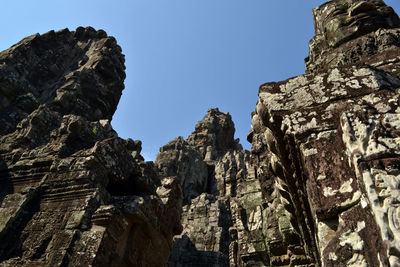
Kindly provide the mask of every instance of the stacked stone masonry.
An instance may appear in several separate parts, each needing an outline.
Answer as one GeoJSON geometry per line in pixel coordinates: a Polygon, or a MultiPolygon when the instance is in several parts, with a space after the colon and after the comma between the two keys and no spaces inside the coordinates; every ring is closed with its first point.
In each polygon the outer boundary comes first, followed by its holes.
{"type": "Polygon", "coordinates": [[[336,0],[328,2],[313,10],[316,34],[310,42],[310,55],[306,59],[306,74],[280,82],[261,85],[256,109],[252,116],[252,126],[248,138],[252,145],[251,154],[238,148],[219,149],[214,122],[220,119],[209,119],[216,111],[211,109],[187,139],[179,138],[184,148],[172,145],[176,140],[162,148],[155,164],[164,170],[176,165],[165,160],[167,154],[183,155],[175,160],[189,157],[184,151],[197,151],[194,167],[202,165],[190,171],[185,163],[170,173],[160,174],[164,176],[175,175],[182,178],[183,191],[185,200],[182,218],[183,233],[176,237],[169,266],[396,266],[400,264],[399,220],[399,167],[400,71],[400,19],[383,1],[336,0]]]}
{"type": "Polygon", "coordinates": [[[177,176],[182,187],[184,198],[182,217],[183,232],[175,237],[170,259],[169,266],[241,266],[245,265],[262,266],[269,261],[263,228],[262,210],[263,198],[260,184],[256,177],[254,169],[250,164],[250,152],[244,150],[234,138],[235,129],[231,117],[228,113],[223,113],[216,109],[209,109],[204,118],[197,124],[193,133],[185,140],[181,137],[176,138],[160,149],[155,164],[158,168],[162,177],[177,176]]]}
{"type": "Polygon", "coordinates": [[[286,215],[284,220],[276,208],[277,221],[271,223],[279,230],[273,245],[279,247],[280,251],[270,250],[271,259],[278,257],[286,260],[270,264],[276,266],[301,264],[294,262],[290,247],[296,243],[306,258],[302,264],[325,266],[400,266],[399,220],[400,152],[399,134],[400,110],[399,104],[400,96],[399,62],[400,56],[400,22],[393,9],[385,5],[383,1],[330,1],[313,10],[317,33],[310,43],[310,56],[306,59],[307,73],[282,82],[266,83],[260,87],[257,107],[252,116],[252,128],[248,138],[252,143],[252,162],[256,167],[259,180],[268,196],[273,196],[267,205],[267,209],[278,202],[282,205],[282,210],[286,215]],[[288,236],[295,237],[296,241],[288,241],[288,236]]]}
{"type": "Polygon", "coordinates": [[[0,54],[0,266],[164,266],[169,257],[173,236],[181,231],[180,217],[182,196],[178,181],[173,177],[160,179],[153,163],[145,162],[140,155],[141,141],[122,140],[111,127],[110,122],[124,87],[124,57],[114,38],[108,37],[104,31],[96,31],[90,28],[79,28],[74,32],[66,30],[28,37],[0,54]]]}
{"type": "Polygon", "coordinates": [[[306,74],[280,81],[261,85],[248,139],[252,146],[251,152],[244,150],[234,136],[235,130],[231,115],[211,108],[187,138],[178,137],[161,148],[155,162],[145,162],[141,154],[141,141],[120,139],[110,124],[124,86],[124,57],[114,39],[101,30],[97,31],[89,27],[30,36],[0,54],[0,264],[12,266],[285,266],[309,267],[326,266],[400,266],[400,20],[393,10],[380,0],[332,0],[314,9],[315,35],[309,43],[310,55],[305,59],[306,74]]]}

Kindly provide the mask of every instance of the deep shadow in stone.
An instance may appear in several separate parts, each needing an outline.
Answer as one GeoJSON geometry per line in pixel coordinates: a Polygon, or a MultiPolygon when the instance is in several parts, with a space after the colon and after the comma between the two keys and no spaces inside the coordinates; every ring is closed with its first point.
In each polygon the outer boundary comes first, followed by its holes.
{"type": "Polygon", "coordinates": [[[14,191],[10,173],[7,165],[1,155],[0,158],[0,207],[4,199],[8,194],[12,194],[13,192],[14,191]]]}
{"type": "MultiPolygon", "coordinates": [[[[211,164],[207,164],[208,177],[207,180],[207,186],[206,193],[215,195],[219,195],[218,187],[217,185],[217,181],[215,177],[215,165],[211,164]]],[[[201,193],[203,193],[202,191],[201,193]]]]}
{"type": "Polygon", "coordinates": [[[172,249],[168,267],[202,267],[206,266],[213,267],[229,267],[229,257],[221,253],[210,251],[201,251],[197,250],[192,240],[185,234],[180,238],[176,238],[172,249]]]}
{"type": "Polygon", "coordinates": [[[23,252],[23,244],[29,234],[23,232],[26,227],[31,220],[34,214],[39,211],[40,205],[40,196],[39,192],[35,191],[36,192],[31,192],[23,206],[19,207],[19,210],[12,219],[11,223],[6,225],[6,226],[0,234],[0,240],[7,240],[7,242],[0,243],[0,262],[12,258],[17,257],[21,257],[23,252]]]}

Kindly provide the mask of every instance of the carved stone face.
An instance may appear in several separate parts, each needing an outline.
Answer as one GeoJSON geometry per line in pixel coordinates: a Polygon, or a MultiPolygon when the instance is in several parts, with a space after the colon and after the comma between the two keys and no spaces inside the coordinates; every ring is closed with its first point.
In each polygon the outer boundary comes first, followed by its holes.
{"type": "Polygon", "coordinates": [[[335,47],[349,40],[376,30],[380,28],[391,28],[400,26],[400,21],[393,9],[380,0],[363,1],[359,0],[333,0],[313,10],[316,30],[316,35],[323,35],[327,43],[330,47],[335,47]]]}

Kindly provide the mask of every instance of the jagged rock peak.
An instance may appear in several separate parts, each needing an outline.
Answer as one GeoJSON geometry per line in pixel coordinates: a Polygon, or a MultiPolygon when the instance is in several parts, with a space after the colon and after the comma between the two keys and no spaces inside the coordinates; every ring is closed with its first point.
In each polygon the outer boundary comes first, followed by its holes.
{"type": "Polygon", "coordinates": [[[7,266],[166,266],[169,257],[173,236],[181,231],[180,219],[182,199],[181,187],[176,177],[165,177],[161,180],[153,163],[145,161],[140,154],[142,142],[120,139],[110,124],[124,86],[124,57],[114,38],[110,37],[103,31],[80,27],[74,33],[66,29],[58,32],[52,31],[42,35],[37,34],[26,38],[12,47],[0,53],[0,259],[1,264],[7,266]]]}
{"type": "Polygon", "coordinates": [[[104,30],[97,31],[90,27],[85,28],[80,27],[73,31],[66,29],[58,31],[50,31],[44,34],[35,34],[24,39],[10,48],[1,52],[0,57],[0,94],[4,97],[0,98],[0,134],[10,133],[15,130],[18,123],[34,110],[43,105],[52,110],[64,114],[75,114],[86,118],[91,121],[106,119],[111,120],[120,98],[124,85],[125,74],[124,57],[114,38],[108,37],[104,30]]]}
{"type": "Polygon", "coordinates": [[[161,177],[176,176],[180,182],[183,192],[182,233],[174,238],[174,242],[169,263],[169,267],[180,266],[237,266],[236,263],[243,267],[247,263],[255,264],[259,261],[260,255],[265,254],[265,247],[261,236],[255,233],[247,234],[248,223],[252,225],[259,221],[262,215],[258,213],[261,197],[261,190],[259,182],[255,178],[254,168],[250,164],[250,152],[242,149],[237,140],[233,139],[235,128],[229,113],[223,113],[217,109],[209,109],[203,120],[197,123],[195,130],[185,141],[183,137],[176,138],[161,148],[155,162],[161,177]]]}
{"type": "Polygon", "coordinates": [[[334,0],[326,3],[314,9],[313,11],[315,26],[315,35],[309,43],[310,53],[306,60],[307,72],[312,72],[319,69],[341,65],[350,64],[368,60],[372,61],[377,60],[375,55],[392,50],[394,48],[400,46],[400,35],[398,29],[400,26],[400,19],[393,9],[380,0],[372,0],[368,1],[358,0],[334,0]]]}
{"type": "Polygon", "coordinates": [[[218,108],[213,109],[209,109],[203,119],[197,123],[193,132],[185,141],[183,137],[178,137],[174,139],[167,144],[160,148],[160,152],[157,156],[155,162],[161,177],[176,176],[181,184],[184,197],[183,204],[188,204],[194,198],[203,193],[219,194],[218,184],[215,179],[215,166],[223,157],[228,151],[242,150],[242,146],[239,143],[239,139],[234,140],[234,134],[235,130],[231,115],[227,113],[220,112],[218,108]]]}
{"type": "Polygon", "coordinates": [[[189,145],[181,136],[171,141],[160,149],[160,153],[156,156],[155,164],[159,171],[160,176],[163,177],[176,176],[180,182],[183,190],[183,204],[190,203],[191,199],[207,191],[208,177],[208,171],[207,164],[203,161],[203,157],[196,147],[189,145]]]}
{"type": "Polygon", "coordinates": [[[189,144],[194,146],[207,148],[209,146],[218,151],[225,151],[230,149],[234,149],[238,148],[239,140],[234,139],[235,128],[230,114],[220,112],[218,108],[213,109],[208,109],[207,113],[201,121],[196,124],[195,129],[192,133],[186,140],[189,144]]]}

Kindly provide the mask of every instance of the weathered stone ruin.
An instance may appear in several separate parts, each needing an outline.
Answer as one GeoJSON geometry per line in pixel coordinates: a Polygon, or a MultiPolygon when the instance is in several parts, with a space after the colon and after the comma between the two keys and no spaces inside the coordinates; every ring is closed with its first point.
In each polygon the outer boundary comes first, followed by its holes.
{"type": "Polygon", "coordinates": [[[238,250],[242,258],[260,259],[267,257],[264,242],[256,232],[261,230],[257,215],[262,202],[262,198],[260,185],[250,164],[250,152],[244,150],[234,138],[235,129],[231,117],[228,113],[223,113],[216,109],[210,109],[202,120],[197,124],[193,133],[185,141],[181,136],[175,139],[160,149],[155,164],[160,171],[160,176],[177,176],[182,187],[184,203],[182,214],[183,233],[175,238],[169,266],[226,266],[238,264],[238,250]],[[247,219],[241,217],[247,213],[252,215],[247,219]],[[250,236],[251,232],[255,236],[250,236]]]}
{"type": "MultiPolygon", "coordinates": [[[[252,126],[248,139],[252,144],[251,155],[237,147],[215,153],[216,142],[207,141],[208,147],[191,142],[199,129],[203,129],[213,111],[209,112],[186,142],[181,137],[162,148],[158,159],[163,159],[169,153],[180,159],[189,151],[194,151],[196,164],[186,164],[191,160],[177,161],[184,164],[173,170],[175,163],[165,164],[166,160],[159,161],[162,166],[175,171],[163,175],[177,175],[182,185],[185,199],[182,218],[183,233],[175,238],[169,266],[400,266],[400,194],[400,136],[400,111],[399,102],[400,78],[400,20],[393,10],[381,1],[330,1],[314,10],[316,36],[310,42],[310,55],[306,59],[307,73],[281,82],[267,83],[260,87],[257,107],[252,116],[252,126]],[[188,166],[201,166],[189,171],[188,166]],[[218,184],[216,191],[210,183],[218,184]]],[[[199,140],[206,140],[204,133],[199,140]]]]}
{"type": "Polygon", "coordinates": [[[114,38],[108,37],[104,31],[96,31],[91,28],[78,28],[74,33],[66,30],[28,37],[0,54],[0,231],[0,261],[2,266],[163,266],[169,257],[173,235],[181,232],[179,219],[182,198],[179,183],[173,178],[160,179],[152,162],[144,162],[140,155],[141,141],[122,140],[111,127],[110,122],[124,87],[124,57],[114,38]]]}
{"type": "Polygon", "coordinates": [[[306,60],[306,74],[281,81],[260,85],[258,102],[253,113],[248,141],[252,143],[252,152],[244,150],[234,136],[235,129],[231,116],[211,108],[187,138],[178,137],[161,148],[155,163],[145,162],[141,154],[141,141],[120,139],[110,124],[124,86],[124,58],[115,40],[104,32],[88,28],[78,28],[74,33],[66,30],[28,37],[0,54],[0,263],[15,266],[294,266],[300,267],[335,266],[400,266],[400,18],[382,1],[332,0],[314,9],[315,35],[310,42],[310,53],[306,60]]]}
{"type": "Polygon", "coordinates": [[[367,1],[344,1],[329,1],[314,10],[316,36],[310,41],[310,56],[306,59],[307,73],[281,82],[264,84],[260,87],[257,107],[252,116],[252,127],[248,138],[252,143],[252,160],[265,197],[263,219],[267,226],[263,230],[269,250],[270,264],[280,266],[303,264],[309,266],[400,266],[400,190],[400,101],[400,21],[392,9],[379,0],[367,1]],[[299,259],[295,255],[299,250],[305,258],[301,263],[293,262],[299,259]]]}

